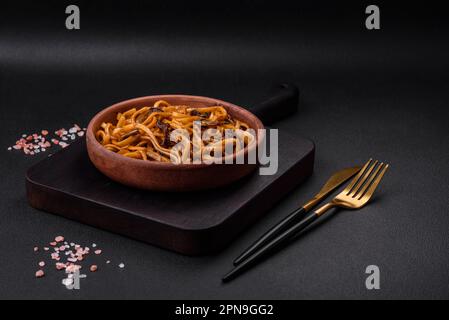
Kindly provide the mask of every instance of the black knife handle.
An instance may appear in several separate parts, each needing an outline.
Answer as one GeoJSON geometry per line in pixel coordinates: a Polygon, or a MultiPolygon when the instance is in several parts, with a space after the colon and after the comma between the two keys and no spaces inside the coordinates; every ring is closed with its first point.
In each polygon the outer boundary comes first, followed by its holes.
{"type": "Polygon", "coordinates": [[[270,242],[260,248],[260,249],[250,256],[222,278],[222,282],[228,282],[235,278],[243,272],[251,267],[274,251],[279,249],[289,242],[298,235],[299,232],[305,229],[319,218],[318,214],[314,213],[304,219],[300,222],[290,228],[283,233],[279,235],[270,242]]]}
{"type": "Polygon", "coordinates": [[[293,84],[286,83],[276,86],[274,94],[269,98],[263,102],[255,106],[247,108],[254,114],[266,125],[269,125],[275,122],[288,117],[296,113],[298,109],[299,97],[299,89],[293,84]]]}
{"type": "Polygon", "coordinates": [[[246,259],[261,247],[292,225],[297,222],[304,218],[306,214],[305,208],[301,207],[290,214],[270,229],[257,240],[240,255],[234,260],[234,266],[239,264],[246,259]]]}

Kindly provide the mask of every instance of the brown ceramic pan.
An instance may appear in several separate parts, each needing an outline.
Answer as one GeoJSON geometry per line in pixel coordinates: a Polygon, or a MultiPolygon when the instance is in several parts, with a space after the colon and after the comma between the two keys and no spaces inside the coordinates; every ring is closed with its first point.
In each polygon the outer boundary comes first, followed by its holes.
{"type": "MultiPolygon", "coordinates": [[[[90,159],[97,169],[114,181],[136,188],[161,191],[191,191],[214,188],[229,184],[246,176],[257,168],[257,164],[177,164],[152,161],[145,161],[126,157],[107,150],[96,140],[95,133],[103,122],[114,122],[117,112],[122,112],[134,107],[140,107],[151,105],[156,101],[162,99],[166,100],[173,104],[182,104],[197,107],[208,107],[212,105],[221,105],[225,107],[232,117],[245,122],[255,130],[264,128],[264,123],[268,125],[295,112],[297,108],[299,92],[295,86],[286,84],[277,87],[275,93],[269,99],[255,107],[246,109],[228,102],[206,97],[182,95],[159,95],[143,97],[124,101],[113,105],[103,110],[93,117],[88,126],[86,138],[88,154],[90,159]]],[[[262,137],[258,136],[256,148],[261,144],[262,137]]],[[[245,155],[250,150],[244,149],[245,155]]]]}

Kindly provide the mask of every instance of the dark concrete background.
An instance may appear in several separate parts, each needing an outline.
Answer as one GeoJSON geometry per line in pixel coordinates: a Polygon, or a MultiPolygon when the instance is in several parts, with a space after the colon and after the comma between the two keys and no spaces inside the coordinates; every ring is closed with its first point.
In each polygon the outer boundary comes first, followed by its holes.
{"type": "Polygon", "coordinates": [[[380,4],[382,29],[376,32],[364,29],[364,4],[348,4],[345,8],[323,2],[313,5],[243,1],[217,5],[183,4],[173,11],[169,4],[134,1],[107,7],[105,2],[81,2],[81,31],[64,30],[64,2],[50,1],[45,4],[5,4],[0,12],[0,145],[4,152],[0,159],[1,176],[0,185],[0,298],[61,298],[274,299],[331,298],[449,298],[448,181],[449,177],[448,82],[448,27],[436,2],[422,7],[380,4]],[[24,175],[27,168],[47,155],[26,157],[20,153],[5,150],[22,134],[44,129],[52,130],[78,123],[85,126],[94,113],[111,103],[136,96],[163,93],[185,93],[212,96],[248,106],[263,99],[272,83],[295,82],[301,89],[300,113],[278,124],[278,128],[313,139],[317,147],[315,174],[261,220],[219,254],[206,257],[185,257],[29,208],[25,198],[24,175]],[[391,166],[371,205],[358,212],[341,212],[269,260],[228,285],[221,285],[220,276],[230,268],[233,258],[266,229],[313,195],[331,173],[341,168],[362,163],[371,156],[389,162],[391,166]],[[125,262],[126,268],[120,272],[115,266],[106,267],[85,280],[80,291],[68,291],[60,284],[61,276],[51,271],[45,279],[34,279],[38,259],[31,249],[36,245],[43,245],[59,234],[83,244],[98,243],[112,263],[125,262]],[[365,290],[365,268],[373,263],[381,268],[381,291],[365,290]]]}

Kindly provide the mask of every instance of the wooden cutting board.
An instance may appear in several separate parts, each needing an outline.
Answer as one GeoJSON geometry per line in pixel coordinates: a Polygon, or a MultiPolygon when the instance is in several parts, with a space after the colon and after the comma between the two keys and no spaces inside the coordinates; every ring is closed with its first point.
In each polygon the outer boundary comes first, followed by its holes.
{"type": "Polygon", "coordinates": [[[67,148],[42,161],[28,170],[26,178],[27,199],[32,207],[52,213],[83,223],[123,235],[187,255],[211,254],[223,248],[239,234],[260,218],[278,201],[312,174],[314,161],[314,144],[308,140],[280,132],[279,137],[279,170],[274,176],[260,176],[258,172],[229,186],[218,189],[191,193],[170,193],[152,192],[134,189],[113,182],[99,172],[91,163],[87,155],[84,138],[74,143],[67,148]]]}

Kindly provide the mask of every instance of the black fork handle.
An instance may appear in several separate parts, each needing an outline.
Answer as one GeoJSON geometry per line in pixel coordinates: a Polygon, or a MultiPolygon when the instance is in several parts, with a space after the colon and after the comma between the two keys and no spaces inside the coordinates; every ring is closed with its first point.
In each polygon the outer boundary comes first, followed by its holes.
{"type": "Polygon", "coordinates": [[[314,213],[305,218],[282,233],[268,243],[263,246],[257,251],[251,255],[245,260],[236,266],[232,271],[225,275],[222,279],[223,282],[228,282],[235,278],[242,273],[251,267],[256,264],[261,260],[271,254],[272,252],[281,248],[298,236],[299,232],[305,229],[318,219],[321,215],[314,213]]]}

